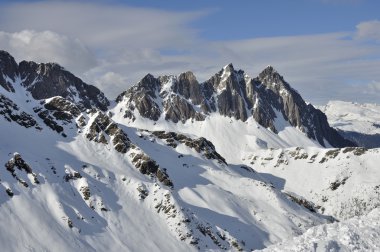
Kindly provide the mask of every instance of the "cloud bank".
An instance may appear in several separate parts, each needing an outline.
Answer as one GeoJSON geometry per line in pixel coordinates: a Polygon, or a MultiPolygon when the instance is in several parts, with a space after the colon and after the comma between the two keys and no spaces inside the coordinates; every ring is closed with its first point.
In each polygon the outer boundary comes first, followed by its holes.
{"type": "Polygon", "coordinates": [[[83,43],[77,39],[71,39],[65,36],[50,31],[38,32],[31,30],[24,30],[20,32],[10,33],[0,31],[0,43],[1,49],[11,52],[14,57],[19,61],[24,60],[32,60],[38,62],[56,62],[70,69],[77,74],[82,74],[87,71],[96,66],[96,61],[95,57],[83,43]]]}

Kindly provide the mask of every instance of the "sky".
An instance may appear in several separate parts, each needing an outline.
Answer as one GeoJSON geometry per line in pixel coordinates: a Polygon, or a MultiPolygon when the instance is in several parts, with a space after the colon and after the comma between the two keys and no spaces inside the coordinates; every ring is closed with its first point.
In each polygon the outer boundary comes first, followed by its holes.
{"type": "Polygon", "coordinates": [[[177,75],[186,71],[193,71],[200,82],[205,81],[227,64],[232,63],[236,69],[241,69],[254,78],[268,65],[272,65],[307,101],[320,106],[331,100],[342,100],[356,102],[380,103],[380,0],[237,0],[233,1],[217,0],[154,0],[36,1],[0,0],[0,49],[10,52],[17,61],[28,60],[39,62],[56,62],[75,74],[86,82],[97,86],[112,99],[149,73],[156,76],[170,74],[177,75]]]}

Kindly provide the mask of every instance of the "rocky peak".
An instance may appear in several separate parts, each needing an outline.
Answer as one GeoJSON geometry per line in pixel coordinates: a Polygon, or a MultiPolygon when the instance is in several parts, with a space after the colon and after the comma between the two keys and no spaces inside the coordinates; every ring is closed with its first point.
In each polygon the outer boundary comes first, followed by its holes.
{"type": "Polygon", "coordinates": [[[27,88],[31,93],[34,99],[40,100],[41,99],[45,99],[56,96],[60,96],[73,102],[75,102],[84,109],[94,106],[104,111],[106,110],[109,103],[108,99],[104,95],[98,88],[87,84],[77,77],[72,74],[56,63],[43,63],[39,64],[32,62],[22,61],[19,66],[19,70],[21,78],[23,81],[23,86],[27,88]]]}
{"type": "Polygon", "coordinates": [[[223,71],[227,73],[231,73],[235,71],[234,67],[232,63],[230,63],[228,64],[223,67],[223,71]]]}
{"type": "Polygon", "coordinates": [[[57,96],[60,96],[70,101],[75,103],[83,110],[95,107],[104,111],[108,108],[109,102],[103,93],[96,87],[85,83],[80,79],[56,63],[38,63],[31,61],[23,61],[17,64],[14,58],[7,52],[0,50],[0,85],[9,92],[15,92],[15,83],[24,87],[30,92],[33,98],[37,100],[46,99],[57,96]]]}
{"type": "Polygon", "coordinates": [[[37,64],[37,73],[41,75],[44,75],[48,76],[60,71],[64,71],[65,69],[58,64],[56,63],[43,63],[41,64],[37,64]]]}
{"type": "Polygon", "coordinates": [[[266,76],[271,76],[275,74],[278,74],[277,70],[272,66],[270,65],[268,65],[259,75],[260,78],[262,78],[266,76]]]}
{"type": "Polygon", "coordinates": [[[190,99],[194,105],[198,105],[202,103],[203,97],[200,88],[200,86],[195,76],[192,72],[188,71],[188,72],[183,73],[178,76],[178,81],[174,83],[173,88],[173,92],[174,92],[181,95],[186,99],[190,99]]]}
{"type": "Polygon", "coordinates": [[[154,98],[156,97],[156,90],[157,92],[160,88],[160,81],[152,75],[151,74],[147,74],[137,85],[139,89],[139,90],[149,93],[147,94],[154,98]]]}
{"type": "Polygon", "coordinates": [[[9,92],[13,92],[15,91],[10,80],[14,82],[16,80],[16,76],[18,76],[18,66],[15,60],[8,52],[0,50],[0,84],[3,88],[9,92]]]}
{"type": "Polygon", "coordinates": [[[230,63],[222,68],[217,74],[213,76],[210,80],[213,84],[214,89],[218,91],[222,91],[225,89],[234,90],[240,93],[240,89],[245,88],[244,77],[244,71],[240,70],[235,70],[232,63],[230,63]]]}
{"type": "Polygon", "coordinates": [[[235,70],[232,64],[228,64],[208,80],[199,84],[192,72],[183,73],[178,76],[164,76],[157,79],[150,75],[146,76],[134,87],[123,93],[129,97],[126,104],[125,117],[135,118],[134,111],[136,107],[141,116],[157,121],[163,113],[165,119],[176,123],[179,121],[184,122],[189,119],[196,120],[204,120],[212,112],[216,112],[221,115],[245,121],[251,116],[260,124],[276,133],[281,129],[276,129],[276,120],[284,120],[277,117],[281,115],[292,126],[301,130],[310,138],[317,140],[321,145],[325,147],[325,140],[336,147],[353,145],[340,136],[335,130],[330,127],[324,114],[305,102],[296,90],[294,90],[272,66],[268,66],[256,78],[252,79],[241,70],[235,70]],[[159,96],[154,95],[158,92],[159,96]]]}
{"type": "Polygon", "coordinates": [[[262,71],[256,79],[268,88],[274,91],[279,94],[280,90],[284,90],[291,91],[289,90],[295,91],[295,90],[291,88],[289,84],[284,80],[283,76],[278,73],[273,67],[269,65],[262,71]]]}

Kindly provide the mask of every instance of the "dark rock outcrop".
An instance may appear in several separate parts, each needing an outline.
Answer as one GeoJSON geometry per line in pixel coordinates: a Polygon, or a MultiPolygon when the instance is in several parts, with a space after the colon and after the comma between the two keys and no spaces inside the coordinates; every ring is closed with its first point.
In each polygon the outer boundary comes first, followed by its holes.
{"type": "Polygon", "coordinates": [[[203,100],[202,99],[202,93],[200,87],[200,86],[193,73],[189,71],[190,72],[183,73],[178,76],[178,81],[173,84],[173,89],[174,93],[176,93],[182,96],[186,99],[191,101],[192,104],[197,105],[201,104],[203,100]]]}
{"type": "Polygon", "coordinates": [[[27,163],[21,156],[19,153],[14,153],[13,158],[10,159],[5,165],[6,170],[10,172],[13,177],[21,184],[26,187],[29,187],[28,183],[24,180],[20,179],[16,172],[16,168],[21,171],[25,171],[27,174],[31,174],[33,176],[35,185],[36,184],[40,184],[40,183],[35,172],[34,174],[32,169],[27,163]]]}
{"type": "Polygon", "coordinates": [[[81,113],[80,109],[73,103],[61,97],[55,97],[45,102],[47,103],[42,103],[43,107],[38,106],[34,108],[34,112],[40,117],[47,126],[58,133],[60,133],[64,136],[66,136],[63,125],[74,123],[74,119],[80,115],[81,113]]]}
{"type": "Polygon", "coordinates": [[[119,95],[116,99],[117,102],[120,102],[125,99],[128,103],[128,107],[126,108],[126,112],[124,116],[129,118],[134,119],[134,116],[132,112],[136,109],[139,111],[140,115],[146,118],[149,118],[155,121],[158,120],[161,114],[161,110],[159,106],[155,101],[157,97],[160,86],[159,80],[148,74],[135,86],[119,95]]]}
{"type": "Polygon", "coordinates": [[[33,116],[23,111],[20,111],[20,108],[11,100],[1,94],[0,95],[0,115],[2,115],[7,121],[11,122],[13,121],[22,126],[26,128],[35,127],[35,128],[40,130],[41,129],[38,125],[33,116]]]}
{"type": "Polygon", "coordinates": [[[161,139],[165,139],[168,145],[174,148],[175,148],[177,147],[177,143],[181,143],[186,145],[188,147],[193,149],[199,153],[203,154],[207,159],[214,159],[221,163],[227,164],[224,158],[215,150],[215,146],[209,141],[206,139],[202,137],[201,138],[193,139],[182,134],[180,134],[173,132],[157,131],[153,131],[152,134],[157,137],[161,139]]]}
{"type": "Polygon", "coordinates": [[[165,169],[161,169],[157,163],[147,155],[144,153],[132,153],[131,155],[133,164],[142,174],[151,175],[155,176],[160,182],[169,187],[173,187],[173,184],[168,175],[165,169]]]}
{"type": "Polygon", "coordinates": [[[80,115],[81,112],[79,108],[73,103],[61,97],[54,97],[46,103],[45,102],[44,107],[48,110],[53,111],[53,115],[56,119],[61,120],[68,121],[66,122],[71,122],[72,119],[80,115]]]}
{"type": "Polygon", "coordinates": [[[12,82],[16,81],[16,79],[18,75],[18,66],[15,60],[8,52],[0,50],[0,86],[2,86],[6,91],[11,92],[15,92],[14,88],[9,80],[14,81],[12,82]]]}
{"type": "Polygon", "coordinates": [[[126,153],[132,145],[132,144],[126,133],[114,122],[107,115],[100,111],[98,111],[96,115],[88,129],[86,136],[90,141],[94,141],[99,143],[108,144],[107,137],[111,139],[115,150],[121,153],[126,153]]]}
{"type": "Polygon", "coordinates": [[[23,79],[23,84],[36,100],[51,98],[55,96],[60,96],[72,102],[76,102],[79,107],[90,109],[89,108],[95,107],[104,111],[106,110],[109,103],[108,99],[104,95],[98,88],[87,84],[57,64],[53,63],[43,63],[39,64],[32,62],[22,61],[19,65],[19,70],[22,81],[23,79]]]}
{"type": "Polygon", "coordinates": [[[163,105],[166,112],[165,117],[166,120],[170,120],[176,123],[180,121],[184,123],[184,122],[190,118],[192,118],[199,121],[204,119],[204,115],[195,111],[193,105],[181,97],[177,95],[171,95],[168,99],[164,101],[163,105]]]}
{"type": "Polygon", "coordinates": [[[73,171],[75,172],[70,172],[68,171],[63,177],[63,180],[64,178],[65,182],[69,182],[71,180],[76,180],[82,178],[82,176],[79,172],[73,171]]]}

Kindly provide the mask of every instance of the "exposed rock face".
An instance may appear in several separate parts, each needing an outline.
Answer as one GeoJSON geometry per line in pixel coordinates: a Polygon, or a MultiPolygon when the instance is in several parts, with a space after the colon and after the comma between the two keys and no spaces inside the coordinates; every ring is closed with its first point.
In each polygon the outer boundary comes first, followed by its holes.
{"type": "MultiPolygon", "coordinates": [[[[40,183],[37,176],[33,171],[32,169],[21,156],[21,155],[17,152],[13,154],[13,158],[10,159],[5,165],[6,170],[10,172],[13,177],[20,183],[24,186],[27,187],[29,186],[27,182],[20,178],[19,177],[16,170],[24,171],[28,174],[30,174],[33,176],[35,185],[36,184],[40,184],[40,183]]],[[[10,192],[12,192],[12,195],[9,192],[8,195],[13,197],[13,193],[10,189],[10,192]]]]}
{"type": "MultiPolygon", "coordinates": [[[[333,147],[355,146],[355,144],[345,139],[334,129],[328,124],[327,118],[324,113],[319,110],[314,108],[311,104],[306,104],[297,91],[290,87],[290,86],[277,71],[274,70],[273,67],[269,66],[261,74],[260,72],[259,77],[254,80],[266,86],[265,91],[269,101],[271,101],[272,107],[281,112],[285,119],[293,126],[298,128],[302,131],[306,133],[308,137],[316,140],[323,146],[325,146],[324,139],[328,141],[333,147]]],[[[269,124],[273,123],[274,119],[267,118],[269,124]]]]}
{"type": "Polygon", "coordinates": [[[87,84],[57,64],[53,63],[44,63],[38,64],[31,61],[23,61],[17,64],[14,58],[9,53],[0,50],[0,84],[7,92],[15,92],[14,83],[24,86],[31,94],[33,98],[38,100],[50,98],[56,96],[60,96],[72,102],[75,102],[82,110],[94,107],[106,111],[109,104],[108,100],[98,88],[87,84]]]}
{"type": "Polygon", "coordinates": [[[18,76],[18,66],[14,58],[7,52],[0,50],[0,84],[3,88],[9,92],[13,92],[15,91],[11,83],[10,84],[10,80],[14,82],[15,81],[17,76],[18,76]]]}
{"type": "Polygon", "coordinates": [[[192,104],[188,102],[183,98],[177,95],[170,95],[167,100],[165,100],[163,104],[164,106],[164,110],[166,111],[165,116],[165,120],[170,120],[176,123],[181,120],[184,124],[184,122],[189,119],[192,118],[199,121],[204,120],[204,116],[200,113],[196,112],[192,104]]]}
{"type": "MultiPolygon", "coordinates": [[[[206,82],[204,86],[208,87],[212,87],[212,94],[216,94],[217,99],[216,106],[220,114],[226,116],[235,118],[235,119],[244,121],[248,119],[247,109],[251,102],[245,103],[248,101],[247,96],[246,88],[249,84],[250,80],[246,79],[243,70],[235,71],[232,64],[228,64],[230,65],[225,66],[222,70],[206,82]]],[[[211,100],[212,107],[216,107],[213,103],[215,102],[211,100]]]]}
{"type": "Polygon", "coordinates": [[[70,121],[75,117],[79,116],[81,112],[79,108],[73,103],[61,97],[55,97],[51,99],[43,106],[48,110],[53,111],[53,115],[56,119],[70,121]]]}
{"type": "Polygon", "coordinates": [[[132,145],[130,140],[123,130],[119,128],[119,126],[115,123],[105,114],[99,111],[98,111],[91,123],[88,127],[86,134],[86,136],[89,140],[94,141],[99,143],[108,144],[107,138],[111,139],[115,150],[121,153],[126,153],[132,145]]]}
{"type": "Polygon", "coordinates": [[[206,139],[202,137],[201,138],[193,139],[182,134],[180,134],[173,132],[157,131],[152,132],[152,134],[157,137],[161,139],[165,139],[168,145],[174,148],[176,148],[178,144],[178,143],[182,143],[191,148],[202,154],[208,159],[214,159],[221,163],[227,164],[224,158],[215,150],[215,146],[209,141],[206,139]]]}
{"type": "Polygon", "coordinates": [[[12,101],[6,97],[1,94],[0,95],[0,115],[2,115],[6,120],[10,122],[13,121],[20,125],[25,127],[27,128],[34,127],[37,129],[41,129],[38,125],[36,121],[34,120],[33,116],[23,111],[20,111],[20,108],[12,101]]]}
{"type": "Polygon", "coordinates": [[[52,129],[65,137],[64,126],[73,123],[76,118],[88,109],[106,111],[109,104],[109,101],[99,89],[85,83],[78,78],[55,63],[39,64],[32,62],[23,61],[18,65],[9,53],[0,50],[0,84],[2,87],[0,97],[0,114],[8,121],[13,121],[26,128],[33,127],[40,130],[43,130],[37,123],[38,117],[42,119],[45,124],[52,129]],[[26,110],[28,113],[21,111],[24,109],[23,104],[15,105],[13,92],[24,93],[26,90],[26,103],[33,104],[33,112],[26,110]],[[32,98],[39,101],[36,103],[32,98]]]}
{"type": "Polygon", "coordinates": [[[19,66],[19,70],[21,77],[24,81],[23,84],[36,100],[44,99],[56,96],[60,96],[78,104],[80,107],[87,108],[96,107],[104,111],[106,110],[109,103],[108,99],[104,95],[98,88],[87,84],[57,64],[54,63],[40,64],[33,62],[22,61],[19,66]]]}
{"type": "Polygon", "coordinates": [[[156,176],[158,180],[159,181],[165,185],[173,188],[173,184],[165,170],[166,169],[161,169],[157,163],[147,155],[146,154],[141,152],[142,153],[133,153],[131,154],[132,160],[132,162],[137,169],[143,174],[156,176]]]}
{"type": "Polygon", "coordinates": [[[202,94],[200,88],[200,86],[196,78],[192,72],[187,72],[179,75],[178,80],[178,81],[174,83],[173,87],[173,91],[178,94],[182,96],[186,99],[191,101],[193,105],[198,105],[202,103],[202,94]]]}
{"type": "Polygon", "coordinates": [[[200,121],[205,119],[210,113],[215,112],[225,116],[245,121],[251,116],[260,124],[276,133],[280,130],[276,128],[276,120],[282,120],[281,115],[292,126],[297,128],[303,132],[310,138],[319,142],[322,146],[326,146],[325,140],[334,147],[355,146],[352,142],[345,139],[335,130],[329,126],[326,116],[319,110],[308,104],[301,97],[283,78],[273,67],[269,66],[260,73],[258,77],[252,79],[241,70],[235,70],[231,63],[208,80],[199,85],[193,73],[187,72],[177,76],[164,76],[156,78],[149,74],[136,85],[118,96],[117,102],[125,104],[124,116],[134,120],[137,114],[155,121],[162,117],[166,120],[174,122],[184,122],[190,119],[200,121]]]}
{"type": "Polygon", "coordinates": [[[24,161],[19,153],[14,153],[14,157],[8,161],[5,165],[6,169],[12,173],[15,172],[15,168],[16,166],[19,170],[23,170],[27,173],[32,173],[32,170],[30,166],[24,161]]]}
{"type": "Polygon", "coordinates": [[[116,100],[118,103],[124,99],[128,100],[128,107],[124,116],[129,118],[134,119],[134,115],[129,111],[135,111],[135,107],[143,117],[149,118],[155,121],[159,119],[161,112],[159,105],[154,101],[157,97],[160,84],[159,80],[148,74],[135,86],[119,95],[116,100]]]}
{"type": "Polygon", "coordinates": [[[38,106],[33,109],[36,114],[42,119],[45,124],[53,130],[59,133],[62,133],[63,137],[67,134],[63,133],[64,129],[62,125],[66,125],[72,123],[74,123],[74,119],[81,114],[80,109],[73,103],[61,97],[55,97],[46,101],[46,103],[41,103],[43,107],[38,106]]]}

